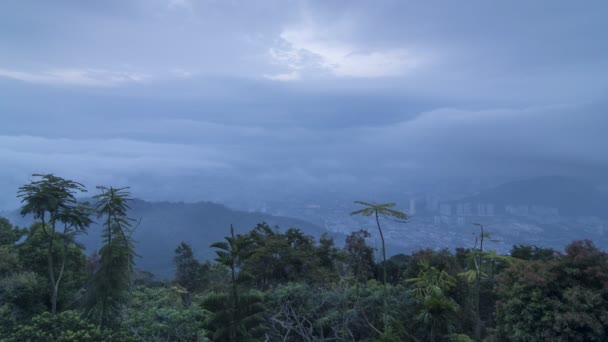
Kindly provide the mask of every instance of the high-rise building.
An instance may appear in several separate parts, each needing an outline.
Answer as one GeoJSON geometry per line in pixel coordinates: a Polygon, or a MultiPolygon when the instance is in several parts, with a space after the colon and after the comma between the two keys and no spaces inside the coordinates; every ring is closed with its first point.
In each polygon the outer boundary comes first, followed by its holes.
{"type": "Polygon", "coordinates": [[[460,203],[456,205],[456,215],[459,216],[464,216],[464,205],[460,203]]]}
{"type": "Polygon", "coordinates": [[[451,216],[452,214],[452,209],[450,204],[447,204],[443,203],[445,204],[440,204],[439,209],[442,216],[451,216]]]}
{"type": "Polygon", "coordinates": [[[437,197],[433,195],[427,195],[426,198],[426,210],[430,212],[437,212],[439,209],[439,201],[437,197]]]}
{"type": "Polygon", "coordinates": [[[467,202],[463,204],[463,212],[464,216],[472,216],[472,213],[471,204],[467,202]]]}
{"type": "Polygon", "coordinates": [[[486,204],[486,211],[485,211],[487,216],[494,216],[495,214],[494,208],[494,204],[490,203],[486,204]]]}
{"type": "Polygon", "coordinates": [[[436,225],[440,225],[441,223],[441,216],[436,216],[438,215],[434,216],[434,224],[436,225]]]}
{"type": "Polygon", "coordinates": [[[416,203],[415,199],[410,199],[409,204],[409,212],[406,214],[413,215],[416,213],[416,203]]]}
{"type": "Polygon", "coordinates": [[[482,203],[478,203],[477,208],[477,215],[480,216],[486,216],[486,206],[482,203]]]}

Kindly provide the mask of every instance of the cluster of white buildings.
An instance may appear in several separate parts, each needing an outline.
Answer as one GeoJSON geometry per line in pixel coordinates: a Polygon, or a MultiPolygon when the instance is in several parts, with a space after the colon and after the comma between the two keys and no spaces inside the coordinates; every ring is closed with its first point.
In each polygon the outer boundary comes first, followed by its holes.
{"type": "Polygon", "coordinates": [[[456,204],[444,203],[439,204],[438,215],[434,215],[434,223],[437,225],[455,225],[459,226],[466,225],[479,220],[480,217],[491,217],[495,216],[495,207],[493,203],[470,203],[457,203],[456,204]]]}

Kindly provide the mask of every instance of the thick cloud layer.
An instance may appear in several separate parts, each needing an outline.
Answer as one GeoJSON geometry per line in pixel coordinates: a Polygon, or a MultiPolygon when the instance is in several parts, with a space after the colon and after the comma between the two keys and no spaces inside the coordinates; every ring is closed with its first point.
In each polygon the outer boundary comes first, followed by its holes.
{"type": "MultiPolygon", "coordinates": [[[[156,199],[212,199],[253,189],[349,187],[359,184],[390,189],[397,184],[427,182],[437,179],[565,174],[602,179],[608,168],[607,146],[608,45],[604,36],[608,26],[602,15],[608,8],[601,0],[577,4],[556,1],[466,2],[403,1],[360,2],[155,0],[109,1],[103,3],[66,0],[50,2],[22,1],[3,4],[0,13],[0,149],[1,208],[15,206],[14,190],[34,172],[53,172],[91,184],[132,185],[138,196],[156,199]]],[[[256,196],[272,196],[271,191],[256,196]]]]}

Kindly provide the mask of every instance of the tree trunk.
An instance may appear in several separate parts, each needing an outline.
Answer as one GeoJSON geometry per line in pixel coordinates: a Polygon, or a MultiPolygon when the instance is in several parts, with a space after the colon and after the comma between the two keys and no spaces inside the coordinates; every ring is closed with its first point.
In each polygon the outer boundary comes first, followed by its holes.
{"type": "MultiPolygon", "coordinates": [[[[56,283],[54,269],[53,251],[55,228],[55,221],[56,220],[52,219],[51,230],[48,249],[47,257],[49,272],[49,276],[51,291],[51,312],[54,316],[56,314],[57,302],[57,297],[55,287],[56,289],[56,283]]],[[[44,228],[44,221],[43,223],[43,230],[44,228]]]]}
{"type": "Polygon", "coordinates": [[[480,306],[480,292],[481,270],[482,256],[483,250],[484,232],[483,225],[480,225],[481,236],[480,237],[480,248],[476,272],[475,297],[475,317],[474,338],[476,342],[481,341],[481,329],[480,306]]]}
{"type": "Polygon", "coordinates": [[[53,306],[53,311],[52,309],[53,315],[56,311],[57,302],[58,296],[58,291],[61,280],[64,273],[66,258],[64,254],[62,261],[62,263],[59,274],[55,283],[54,282],[52,298],[53,306]]]}
{"type": "Polygon", "coordinates": [[[383,314],[384,332],[387,332],[388,328],[387,307],[387,286],[386,281],[387,277],[386,270],[386,259],[385,242],[383,234],[380,225],[379,220],[378,213],[379,212],[375,211],[375,216],[377,224],[381,239],[382,247],[383,265],[382,263],[383,275],[383,314]]]}

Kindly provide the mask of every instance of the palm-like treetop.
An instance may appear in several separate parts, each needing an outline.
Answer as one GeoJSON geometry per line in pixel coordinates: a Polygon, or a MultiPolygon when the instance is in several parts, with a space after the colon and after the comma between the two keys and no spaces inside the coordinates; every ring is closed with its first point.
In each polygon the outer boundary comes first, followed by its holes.
{"type": "Polygon", "coordinates": [[[371,203],[360,201],[353,202],[367,207],[359,210],[357,210],[352,212],[351,215],[355,215],[372,216],[372,215],[381,216],[388,218],[394,218],[404,223],[410,217],[404,213],[397,210],[390,209],[396,205],[395,203],[389,203],[379,204],[371,203]]]}
{"type": "Polygon", "coordinates": [[[398,222],[405,223],[408,217],[408,215],[392,208],[397,204],[391,203],[377,204],[360,201],[356,201],[353,203],[366,206],[362,209],[351,212],[351,215],[375,216],[375,218],[381,239],[383,260],[383,284],[384,292],[383,290],[384,302],[384,315],[385,333],[388,328],[388,320],[386,310],[386,291],[387,293],[386,284],[387,275],[386,272],[386,257],[385,242],[379,219],[380,216],[398,222]]]}

